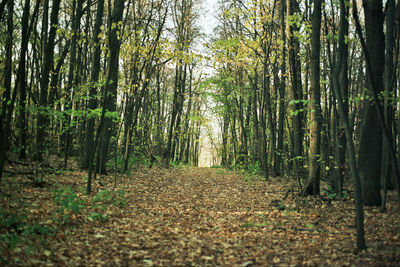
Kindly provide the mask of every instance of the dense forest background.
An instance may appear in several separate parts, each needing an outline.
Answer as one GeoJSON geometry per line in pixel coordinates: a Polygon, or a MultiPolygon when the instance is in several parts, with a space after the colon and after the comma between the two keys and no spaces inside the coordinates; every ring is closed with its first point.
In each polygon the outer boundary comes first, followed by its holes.
{"type": "MultiPolygon", "coordinates": [[[[213,152],[212,162],[216,165],[245,170],[263,175],[265,179],[288,176],[293,188],[306,195],[319,195],[321,178],[328,181],[332,193],[342,196],[345,182],[350,181],[356,202],[358,233],[362,236],[362,204],[385,208],[387,190],[399,189],[400,127],[399,83],[400,5],[396,0],[313,0],[222,0],[218,2],[217,24],[211,36],[206,36],[200,26],[204,3],[199,0],[17,0],[0,0],[0,7],[0,117],[0,178],[8,174],[2,168],[15,158],[44,162],[51,154],[63,158],[63,168],[69,168],[69,158],[78,161],[80,169],[87,170],[87,193],[91,192],[92,178],[108,172],[127,173],[136,165],[168,167],[180,164],[198,166],[202,140],[207,140],[213,152]]],[[[364,241],[359,239],[357,243],[361,249],[364,241]]]]}

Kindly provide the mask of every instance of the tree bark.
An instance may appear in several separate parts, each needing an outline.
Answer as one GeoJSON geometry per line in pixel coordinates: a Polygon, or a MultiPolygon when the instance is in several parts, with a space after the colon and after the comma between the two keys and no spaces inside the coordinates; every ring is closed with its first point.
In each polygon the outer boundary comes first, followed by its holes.
{"type": "MultiPolygon", "coordinates": [[[[0,182],[1,180],[6,156],[6,152],[8,148],[9,132],[9,128],[10,120],[4,120],[10,116],[7,116],[7,111],[9,110],[11,90],[12,72],[12,56],[13,34],[14,27],[13,22],[13,15],[14,5],[13,1],[9,1],[7,6],[8,8],[7,20],[7,24],[6,51],[6,57],[4,71],[4,86],[5,90],[0,100],[1,102],[0,127],[0,182]]],[[[5,6],[6,1],[3,1],[5,6]]]]}
{"type": "MultiPolygon", "coordinates": [[[[45,30],[42,37],[43,39],[44,50],[43,59],[42,78],[40,82],[40,91],[39,108],[43,109],[43,108],[47,106],[48,92],[50,71],[52,70],[54,62],[54,51],[56,32],[59,18],[58,16],[60,5],[61,0],[54,0],[52,5],[52,9],[50,17],[50,31],[47,38],[47,33],[45,30]]],[[[38,160],[43,160],[43,154],[45,149],[44,144],[46,133],[45,127],[47,126],[47,116],[44,111],[39,113],[37,121],[36,149],[36,153],[35,158],[38,160]]],[[[47,29],[46,26],[47,21],[44,19],[45,22],[43,26],[44,29],[47,29]]]]}
{"type": "MultiPolygon", "coordinates": [[[[385,123],[388,127],[388,132],[390,136],[389,140],[393,140],[393,124],[392,116],[393,104],[392,97],[394,98],[393,86],[394,52],[394,32],[395,10],[395,0],[388,0],[387,5],[386,23],[385,50],[385,58],[384,81],[384,117],[385,123]]],[[[384,193],[381,205],[381,211],[384,211],[386,208],[386,199],[388,184],[391,178],[392,172],[393,157],[390,156],[390,146],[393,144],[389,144],[388,140],[384,137],[382,141],[383,142],[382,153],[382,165],[381,176],[382,182],[384,189],[384,193]]]]}
{"type": "MultiPolygon", "coordinates": [[[[365,205],[372,206],[379,206],[381,202],[380,186],[381,176],[382,140],[383,137],[381,123],[379,117],[377,108],[372,101],[366,100],[362,126],[361,131],[358,165],[360,173],[363,199],[365,205]]],[[[369,70],[373,77],[367,77],[368,95],[369,97],[375,90],[371,80],[373,78],[378,93],[383,92],[383,73],[385,65],[384,58],[385,45],[384,44],[383,23],[382,0],[363,0],[365,18],[366,36],[366,43],[372,70],[369,70]]]]}
{"type": "Polygon", "coordinates": [[[71,125],[71,114],[67,114],[72,109],[73,99],[75,86],[77,86],[77,65],[77,43],[80,33],[80,22],[82,15],[82,7],[84,0],[76,0],[77,2],[73,1],[72,31],[71,50],[69,64],[68,82],[66,90],[67,91],[67,95],[65,103],[66,121],[64,121],[65,133],[65,146],[64,153],[65,151],[64,160],[64,168],[66,168],[69,155],[70,151],[71,141],[71,135],[70,131],[71,125]]]}
{"type": "MultiPolygon", "coordinates": [[[[124,0],[116,0],[112,11],[109,38],[109,49],[110,53],[106,86],[107,95],[107,101],[103,107],[110,115],[116,111],[117,90],[118,86],[119,65],[120,37],[122,30],[122,20],[124,8],[124,0]]],[[[100,157],[99,162],[99,166],[96,167],[99,173],[104,174],[107,172],[106,164],[108,159],[109,149],[111,138],[115,133],[115,125],[114,118],[110,116],[106,116],[104,119],[104,126],[102,130],[102,139],[99,155],[100,157]]]]}
{"type": "MultiPolygon", "coordinates": [[[[278,124],[277,149],[277,153],[275,165],[275,172],[278,176],[284,174],[282,170],[283,152],[284,128],[286,108],[285,101],[286,76],[287,75],[282,75],[279,86],[279,101],[278,124]]],[[[281,73],[286,74],[286,31],[285,26],[286,28],[285,13],[286,5],[285,0],[281,0],[281,12],[280,16],[281,26],[281,32],[283,43],[281,51],[282,54],[281,73]]]]}
{"type": "MultiPolygon", "coordinates": [[[[100,71],[101,47],[99,35],[100,34],[104,11],[104,0],[97,0],[97,6],[96,17],[93,35],[93,40],[94,50],[91,61],[91,68],[90,83],[88,108],[89,112],[95,109],[97,105],[96,96],[98,89],[98,82],[100,71]]],[[[86,126],[85,137],[83,157],[82,162],[82,168],[87,169],[89,166],[89,152],[93,149],[94,137],[94,133],[95,119],[92,115],[87,119],[86,126]]]]}
{"type": "Polygon", "coordinates": [[[311,80],[310,103],[310,137],[309,160],[309,182],[305,189],[304,193],[307,195],[318,195],[320,192],[320,165],[319,161],[320,157],[320,147],[321,137],[320,133],[321,129],[321,120],[320,97],[320,41],[321,19],[321,12],[322,0],[314,0],[314,8],[312,18],[311,54],[311,80]]]}
{"type": "MultiPolygon", "coordinates": [[[[354,188],[354,197],[355,203],[356,217],[355,221],[356,225],[357,240],[356,242],[358,250],[365,250],[366,248],[364,232],[364,219],[362,198],[361,191],[361,183],[359,174],[356,163],[354,145],[352,138],[352,129],[350,126],[348,116],[346,112],[344,107],[343,100],[338,82],[340,73],[339,69],[336,69],[334,74],[335,76],[334,81],[336,81],[334,85],[334,90],[337,101],[339,116],[343,123],[345,132],[349,162],[351,170],[351,174],[353,178],[354,188]]],[[[339,43],[338,52],[338,56],[339,60],[338,64],[340,67],[342,58],[341,54],[343,53],[345,38],[344,34],[345,30],[344,28],[345,24],[340,24],[338,45],[339,43]]],[[[345,12],[345,0],[340,0],[341,12],[345,12]]],[[[341,17],[343,18],[345,14],[341,13],[341,17]]]]}
{"type": "MultiPolygon", "coordinates": [[[[291,86],[291,97],[295,102],[291,105],[292,113],[292,119],[293,152],[292,159],[294,162],[294,173],[299,183],[303,173],[303,119],[302,121],[304,111],[302,102],[303,98],[301,75],[301,67],[298,53],[299,51],[299,41],[293,37],[293,33],[296,29],[287,22],[288,51],[289,59],[289,75],[291,86]]],[[[293,15],[298,8],[298,4],[296,0],[287,0],[287,17],[293,15]]]]}

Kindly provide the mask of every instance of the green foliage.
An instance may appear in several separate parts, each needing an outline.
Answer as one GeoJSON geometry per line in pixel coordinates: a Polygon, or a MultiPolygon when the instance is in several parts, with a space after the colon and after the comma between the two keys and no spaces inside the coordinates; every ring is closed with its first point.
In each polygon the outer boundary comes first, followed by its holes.
{"type": "MultiPolygon", "coordinates": [[[[15,213],[10,212],[0,209],[0,229],[5,229],[5,233],[0,235],[0,241],[4,244],[9,248],[12,249],[16,248],[21,245],[26,245],[26,249],[27,253],[29,253],[36,248],[34,241],[39,239],[42,246],[46,244],[47,237],[53,235],[55,231],[54,229],[47,226],[36,224],[26,224],[27,217],[25,214],[15,213]]],[[[0,262],[3,264],[8,264],[8,262],[1,254],[1,247],[0,250],[0,262]]]]}
{"type": "Polygon", "coordinates": [[[170,164],[171,167],[180,168],[189,167],[193,166],[191,164],[182,162],[183,161],[171,161],[170,164]]]}
{"type": "Polygon", "coordinates": [[[302,156],[297,156],[292,158],[291,157],[290,161],[302,160],[306,158],[302,156]]]}
{"type": "MultiPolygon", "coordinates": [[[[22,238],[20,235],[21,231],[22,233],[25,226],[24,220],[25,221],[27,217],[28,216],[17,213],[18,214],[7,212],[1,209],[0,212],[0,228],[4,228],[6,229],[6,233],[5,233],[0,236],[0,240],[10,248],[12,249],[17,247],[22,241],[23,236],[22,238]]],[[[1,258],[2,263],[4,259],[1,258]]]]}
{"type": "Polygon", "coordinates": [[[90,212],[90,213],[87,218],[88,218],[88,220],[93,222],[94,221],[98,221],[105,222],[107,217],[107,215],[99,212],[90,212]]]}
{"type": "Polygon", "coordinates": [[[99,221],[104,222],[107,218],[106,212],[109,206],[112,205],[121,208],[125,207],[126,203],[125,191],[121,190],[116,191],[112,191],[108,189],[104,189],[99,191],[93,198],[92,200],[94,203],[92,207],[94,210],[88,216],[88,221],[99,221]]]}
{"type": "Polygon", "coordinates": [[[101,190],[93,197],[93,201],[97,203],[118,206],[116,207],[123,208],[126,204],[125,190],[112,191],[108,189],[103,189],[105,190],[101,190]]]}
{"type": "Polygon", "coordinates": [[[243,175],[244,178],[247,182],[252,183],[259,180],[262,180],[262,177],[260,176],[261,170],[259,161],[255,161],[257,162],[251,162],[245,165],[238,164],[238,165],[233,166],[233,170],[234,169],[238,170],[241,175],[243,175]]]}
{"type": "Polygon", "coordinates": [[[24,227],[24,222],[27,218],[27,216],[26,215],[18,214],[19,213],[16,214],[4,211],[5,210],[0,209],[0,227],[3,228],[13,228],[18,231],[24,227]]]}
{"type": "MultiPolygon", "coordinates": [[[[334,191],[334,190],[331,185],[328,185],[327,189],[326,190],[322,190],[321,193],[323,195],[330,199],[334,200],[335,199],[338,197],[338,193],[334,191]]],[[[343,190],[342,194],[344,199],[348,199],[350,196],[349,197],[349,192],[347,190],[343,190]]]]}
{"type": "MultiPolygon", "coordinates": [[[[303,107],[308,105],[309,104],[309,100],[298,99],[296,100],[291,100],[289,103],[289,105],[295,105],[302,104],[303,107]]],[[[301,113],[305,111],[304,107],[299,109],[293,110],[290,111],[290,116],[298,116],[300,112],[301,113]]]]}
{"type": "Polygon", "coordinates": [[[109,203],[112,199],[111,191],[107,189],[103,189],[105,190],[99,190],[97,194],[93,197],[93,200],[94,202],[109,203]]]}
{"type": "Polygon", "coordinates": [[[221,169],[222,168],[226,168],[224,166],[220,165],[214,165],[209,168],[217,168],[221,169]]]}
{"type": "Polygon", "coordinates": [[[260,165],[259,161],[254,162],[256,163],[249,163],[248,165],[248,169],[247,167],[248,172],[252,175],[256,175],[260,173],[261,169],[260,170],[260,165]]]}
{"type": "Polygon", "coordinates": [[[79,214],[81,210],[85,207],[83,203],[84,203],[70,187],[59,187],[57,190],[53,191],[54,195],[54,201],[53,199],[54,204],[59,205],[54,214],[58,219],[60,224],[64,224],[70,222],[71,215],[75,215],[79,214]]]}
{"type": "Polygon", "coordinates": [[[118,169],[121,169],[123,165],[124,160],[122,155],[117,155],[116,160],[116,167],[115,164],[115,158],[113,157],[108,161],[107,161],[106,165],[107,169],[111,169],[115,167],[118,169]]]}
{"type": "Polygon", "coordinates": [[[180,161],[172,161],[171,160],[170,165],[174,167],[178,167],[180,165],[180,161]]]}
{"type": "Polygon", "coordinates": [[[217,175],[221,175],[227,173],[227,171],[225,170],[217,170],[216,173],[217,175]]]}
{"type": "Polygon", "coordinates": [[[262,227],[266,227],[272,224],[268,222],[258,223],[248,222],[250,223],[245,223],[239,227],[244,228],[262,227]]]}
{"type": "Polygon", "coordinates": [[[45,245],[46,243],[46,239],[45,237],[53,235],[55,231],[54,229],[47,226],[39,225],[40,224],[37,224],[33,225],[27,225],[24,230],[23,235],[27,241],[33,238],[38,237],[40,240],[42,245],[45,245]]]}
{"type": "Polygon", "coordinates": [[[123,190],[119,190],[115,192],[114,193],[115,197],[113,201],[113,205],[118,207],[121,208],[125,207],[127,203],[126,196],[125,197],[126,192],[123,190]]]}
{"type": "MultiPolygon", "coordinates": [[[[71,215],[78,215],[82,210],[85,206],[83,200],[79,198],[77,194],[69,187],[61,187],[54,191],[54,203],[58,205],[54,215],[58,218],[60,224],[65,224],[71,221],[71,215]]],[[[104,189],[99,191],[92,199],[93,205],[89,206],[93,209],[92,210],[87,217],[89,221],[99,221],[103,222],[108,218],[106,213],[109,206],[112,205],[117,207],[122,208],[126,205],[125,191],[121,190],[116,191],[112,191],[108,189],[104,189]]]]}

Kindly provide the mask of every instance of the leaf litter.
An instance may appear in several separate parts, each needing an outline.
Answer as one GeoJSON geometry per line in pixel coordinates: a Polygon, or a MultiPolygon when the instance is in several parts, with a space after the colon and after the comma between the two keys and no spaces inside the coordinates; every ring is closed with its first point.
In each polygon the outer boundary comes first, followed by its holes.
{"type": "MultiPolygon", "coordinates": [[[[210,168],[186,168],[160,169],[136,169],[129,176],[119,175],[114,189],[114,175],[102,177],[104,187],[94,180],[92,196],[84,195],[86,173],[74,171],[45,176],[47,187],[30,186],[23,178],[13,177],[14,189],[2,197],[2,209],[9,212],[17,210],[26,215],[25,224],[48,226],[55,231],[48,236],[42,245],[37,235],[30,236],[30,240],[11,247],[4,239],[0,240],[1,255],[9,264],[17,266],[77,266],[244,266],[382,266],[400,266],[400,208],[396,194],[389,192],[387,213],[380,213],[378,208],[365,207],[365,230],[368,249],[361,253],[355,253],[354,203],[350,197],[342,200],[332,200],[325,197],[304,197],[290,191],[291,180],[287,178],[272,178],[267,181],[260,179],[247,180],[238,173],[210,168]],[[75,196],[85,204],[75,213],[68,209],[55,213],[58,207],[54,200],[54,188],[68,186],[72,188],[75,196]],[[115,204],[115,192],[123,192],[123,205],[115,204]],[[98,201],[99,191],[105,204],[100,205],[98,201]],[[68,214],[66,221],[61,221],[64,215],[68,214]]],[[[2,237],[15,230],[1,226],[0,233],[2,237]]],[[[3,192],[7,191],[7,182],[3,182],[3,192]]]]}

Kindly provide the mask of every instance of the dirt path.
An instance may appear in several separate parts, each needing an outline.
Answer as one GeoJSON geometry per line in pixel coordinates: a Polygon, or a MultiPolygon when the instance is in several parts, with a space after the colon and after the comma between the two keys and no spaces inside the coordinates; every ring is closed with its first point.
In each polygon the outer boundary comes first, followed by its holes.
{"type": "MultiPolygon", "coordinates": [[[[55,235],[49,238],[47,245],[39,248],[28,256],[21,252],[11,252],[7,255],[19,258],[13,262],[18,265],[52,265],[85,266],[96,265],[119,266],[209,266],[220,265],[227,266],[312,265],[350,265],[367,266],[398,265],[400,261],[400,240],[399,205],[390,199],[388,213],[380,214],[377,209],[366,208],[366,227],[368,251],[358,255],[354,254],[355,232],[353,225],[353,205],[351,200],[339,201],[317,198],[303,198],[291,193],[285,201],[281,201],[287,192],[289,180],[274,178],[267,182],[261,180],[249,181],[240,176],[222,169],[194,168],[177,168],[170,170],[149,169],[135,172],[119,181],[118,189],[124,192],[123,208],[111,204],[103,211],[105,221],[89,219],[88,215],[95,210],[93,197],[88,199],[82,194],[77,194],[87,203],[86,208],[59,229],[55,235]]],[[[55,208],[52,202],[53,195],[48,188],[31,188],[30,192],[38,198],[27,200],[32,207],[37,207],[36,222],[44,221],[48,223],[52,221],[55,208]]],[[[53,182],[68,183],[78,191],[84,187],[83,173],[72,173],[54,178],[53,182]]],[[[107,187],[111,189],[112,177],[107,187]]],[[[96,184],[95,190],[102,189],[96,184]]]]}

